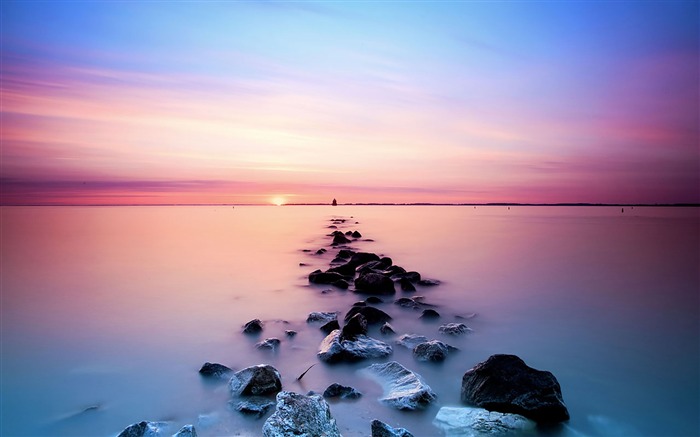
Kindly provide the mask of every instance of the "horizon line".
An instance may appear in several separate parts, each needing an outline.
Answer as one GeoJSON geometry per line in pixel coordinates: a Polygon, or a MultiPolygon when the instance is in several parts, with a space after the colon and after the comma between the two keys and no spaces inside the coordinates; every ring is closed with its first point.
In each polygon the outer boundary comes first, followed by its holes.
{"type": "MultiPolygon", "coordinates": [[[[472,203],[438,203],[426,202],[402,203],[363,202],[357,203],[339,203],[334,206],[476,206],[540,206],[544,207],[561,206],[606,207],[636,207],[700,207],[700,203],[679,202],[675,203],[601,203],[579,202],[538,203],[500,202],[472,203]]],[[[102,203],[88,203],[84,204],[72,203],[57,203],[53,204],[41,203],[32,204],[16,203],[0,204],[0,207],[126,207],[132,207],[143,206],[147,207],[164,206],[230,206],[234,207],[261,206],[277,207],[286,206],[326,206],[335,207],[330,203],[286,203],[279,205],[268,203],[116,203],[112,204],[102,203]]]]}

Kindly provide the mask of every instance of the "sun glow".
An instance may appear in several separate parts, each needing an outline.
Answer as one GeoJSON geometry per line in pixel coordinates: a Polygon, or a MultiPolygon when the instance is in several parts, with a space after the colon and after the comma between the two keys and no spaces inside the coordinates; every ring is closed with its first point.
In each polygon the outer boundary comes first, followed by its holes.
{"type": "Polygon", "coordinates": [[[285,203],[285,199],[282,197],[274,197],[271,199],[271,203],[277,206],[280,206],[284,204],[285,203]]]}

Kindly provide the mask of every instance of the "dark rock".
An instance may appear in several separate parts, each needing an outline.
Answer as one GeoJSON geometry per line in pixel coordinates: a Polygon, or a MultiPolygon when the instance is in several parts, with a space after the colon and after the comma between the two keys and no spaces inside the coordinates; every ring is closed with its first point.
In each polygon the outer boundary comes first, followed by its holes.
{"type": "Polygon", "coordinates": [[[354,270],[361,275],[367,273],[377,273],[381,274],[385,276],[383,272],[387,266],[381,261],[370,261],[359,266],[354,270]]]}
{"type": "Polygon", "coordinates": [[[422,313],[420,317],[420,318],[427,319],[435,319],[440,317],[440,314],[436,311],[432,309],[424,309],[422,313]]]}
{"type": "Polygon", "coordinates": [[[339,397],[343,399],[356,399],[362,396],[360,392],[353,388],[348,386],[344,386],[336,383],[333,383],[324,391],[323,396],[325,398],[332,398],[339,397]]]}
{"type": "Polygon", "coordinates": [[[241,412],[241,413],[254,416],[260,418],[266,414],[269,410],[271,408],[275,406],[275,403],[270,400],[266,398],[253,397],[237,403],[235,407],[237,411],[241,412]]]}
{"type": "Polygon", "coordinates": [[[337,319],[338,312],[311,312],[307,317],[306,323],[321,322],[326,323],[337,319]]]}
{"type": "Polygon", "coordinates": [[[449,323],[444,325],[443,325],[438,328],[439,332],[446,334],[453,335],[458,335],[466,333],[472,330],[462,323],[449,323]]]}
{"type": "Polygon", "coordinates": [[[437,397],[432,390],[422,379],[419,375],[407,369],[397,362],[392,360],[392,362],[372,365],[364,369],[364,373],[378,380],[384,388],[384,396],[378,400],[390,406],[402,410],[413,410],[425,407],[437,397]]]}
{"type": "Polygon", "coordinates": [[[386,322],[392,319],[389,315],[380,309],[368,306],[361,307],[353,306],[349,310],[344,319],[346,323],[356,314],[362,314],[366,320],[369,325],[377,324],[386,322]]]}
{"type": "Polygon", "coordinates": [[[422,361],[441,362],[446,358],[450,351],[456,349],[438,340],[432,340],[430,341],[424,342],[417,345],[413,348],[413,355],[415,359],[422,361]]]}
{"type": "Polygon", "coordinates": [[[352,257],[355,253],[353,250],[346,249],[342,249],[338,252],[337,257],[347,259],[352,257]]]}
{"type": "Polygon", "coordinates": [[[329,272],[323,272],[320,270],[315,270],[309,274],[309,282],[317,284],[332,284],[338,281],[346,279],[342,274],[335,272],[327,271],[329,272]]]}
{"type": "Polygon", "coordinates": [[[358,335],[352,340],[343,339],[340,330],[336,330],[327,336],[321,343],[317,355],[320,360],[328,363],[345,362],[354,362],[369,358],[379,358],[387,356],[392,353],[392,348],[387,344],[364,335],[358,335]]]}
{"type": "Polygon", "coordinates": [[[358,252],[353,254],[349,262],[353,264],[356,267],[366,263],[370,261],[377,261],[381,258],[374,253],[362,252],[358,252]]]}
{"type": "Polygon", "coordinates": [[[389,257],[383,257],[379,260],[385,265],[386,265],[386,268],[388,268],[393,265],[393,260],[389,257]]]}
{"type": "Polygon", "coordinates": [[[301,262],[300,261],[299,266],[307,266],[308,264],[301,262]]]}
{"type": "Polygon", "coordinates": [[[279,347],[280,343],[281,343],[279,339],[275,338],[269,338],[257,343],[255,345],[257,349],[266,350],[275,350],[279,347]]]}
{"type": "Polygon", "coordinates": [[[395,294],[394,282],[388,277],[381,274],[373,273],[367,273],[355,279],[354,283],[355,283],[356,292],[374,294],[395,294]]]}
{"type": "Polygon", "coordinates": [[[233,370],[226,366],[216,363],[211,363],[207,362],[200,368],[199,372],[202,376],[214,378],[224,378],[228,376],[233,370]]]}
{"type": "Polygon", "coordinates": [[[263,437],[340,437],[340,433],[337,427],[336,422],[332,417],[329,406],[321,396],[317,395],[308,396],[285,391],[279,393],[276,398],[277,402],[276,410],[265,422],[263,426],[263,437]]]}
{"type": "Polygon", "coordinates": [[[345,235],[348,236],[352,235],[352,231],[347,231],[346,230],[345,235]]]}
{"type": "Polygon", "coordinates": [[[319,249],[315,252],[317,255],[321,255],[325,253],[326,251],[326,249],[322,248],[320,249],[319,249]]]}
{"type": "Polygon", "coordinates": [[[261,332],[263,329],[263,325],[262,321],[258,319],[254,319],[246,323],[244,326],[243,332],[247,334],[252,334],[261,332]]]}
{"type": "Polygon", "coordinates": [[[436,286],[440,284],[440,281],[432,279],[423,279],[421,280],[417,281],[418,285],[425,286],[436,286]]]}
{"type": "Polygon", "coordinates": [[[416,290],[415,286],[411,283],[411,281],[406,278],[401,278],[399,281],[402,291],[407,292],[412,292],[416,291],[416,290]]]}
{"type": "Polygon", "coordinates": [[[342,234],[336,234],[333,239],[332,245],[337,245],[346,244],[352,242],[346,236],[341,233],[342,234]]]}
{"type": "Polygon", "coordinates": [[[410,298],[403,297],[394,301],[394,304],[407,308],[411,308],[414,309],[418,307],[418,303],[414,301],[414,300],[410,298]]]}
{"type": "Polygon", "coordinates": [[[420,273],[413,271],[409,271],[404,274],[403,277],[411,282],[415,283],[420,281],[421,277],[420,273]]]}
{"type": "Polygon", "coordinates": [[[385,302],[380,298],[375,296],[374,296],[369,296],[366,300],[367,303],[374,304],[380,304],[385,302]]]}
{"type": "Polygon", "coordinates": [[[423,343],[427,341],[427,337],[421,335],[413,334],[402,334],[396,341],[397,344],[412,350],[419,344],[423,343]]]}
{"type": "Polygon", "coordinates": [[[310,249],[302,249],[302,252],[306,252],[308,253],[313,251],[310,249]]]}
{"type": "Polygon", "coordinates": [[[371,437],[415,437],[410,432],[403,428],[394,428],[390,426],[385,423],[375,419],[371,423],[371,437]]]}
{"type": "Polygon", "coordinates": [[[337,319],[334,319],[321,326],[319,329],[327,335],[328,334],[334,330],[339,329],[340,329],[340,326],[337,319]]]}
{"type": "Polygon", "coordinates": [[[345,276],[354,276],[355,274],[355,266],[349,262],[328,269],[328,272],[331,272],[338,273],[345,276]]]}
{"type": "Polygon", "coordinates": [[[358,335],[367,335],[367,322],[365,318],[362,314],[358,313],[348,320],[345,325],[342,329],[341,334],[341,338],[345,340],[355,340],[358,335]]]}
{"type": "Polygon", "coordinates": [[[341,264],[346,262],[346,259],[340,257],[336,257],[329,263],[334,264],[341,264]]]}
{"type": "Polygon", "coordinates": [[[560,385],[557,380],[551,372],[537,370],[527,366],[523,360],[516,356],[503,354],[491,356],[484,362],[478,364],[464,374],[462,381],[461,398],[463,402],[491,410],[506,413],[516,413],[541,423],[565,421],[569,419],[569,413],[563,401],[560,385]]]}
{"type": "Polygon", "coordinates": [[[385,323],[379,328],[381,334],[388,335],[396,333],[392,325],[388,323],[385,323]]]}
{"type": "Polygon", "coordinates": [[[358,239],[356,238],[361,238],[362,236],[360,232],[356,231],[355,231],[351,233],[352,237],[358,239]]]}
{"type": "Polygon", "coordinates": [[[281,390],[280,374],[273,366],[260,364],[260,365],[248,367],[235,373],[232,377],[229,383],[229,387],[233,396],[248,395],[261,395],[275,393],[281,390]]]}
{"type": "Polygon", "coordinates": [[[367,306],[367,302],[365,301],[358,301],[352,304],[354,305],[351,306],[356,306],[363,307],[367,306]]]}
{"type": "Polygon", "coordinates": [[[387,268],[385,273],[390,275],[394,275],[398,274],[402,275],[402,274],[406,273],[406,271],[403,267],[396,265],[391,265],[391,266],[387,268]]]}
{"type": "Polygon", "coordinates": [[[337,226],[333,225],[329,225],[329,226],[326,227],[332,229],[337,229],[337,226]]]}
{"type": "Polygon", "coordinates": [[[340,280],[333,282],[331,285],[341,289],[347,289],[349,288],[349,284],[347,281],[343,280],[340,280]]]}
{"type": "Polygon", "coordinates": [[[297,335],[297,331],[291,330],[285,330],[285,334],[289,337],[293,337],[297,335]]]}

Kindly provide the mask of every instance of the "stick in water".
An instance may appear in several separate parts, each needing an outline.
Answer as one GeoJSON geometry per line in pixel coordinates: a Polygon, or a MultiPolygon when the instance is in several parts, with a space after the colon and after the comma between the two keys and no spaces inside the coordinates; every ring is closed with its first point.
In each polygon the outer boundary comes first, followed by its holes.
{"type": "Polygon", "coordinates": [[[313,364],[307,368],[307,370],[303,372],[300,376],[296,378],[297,381],[301,380],[304,376],[312,367],[316,365],[316,363],[313,364]]]}

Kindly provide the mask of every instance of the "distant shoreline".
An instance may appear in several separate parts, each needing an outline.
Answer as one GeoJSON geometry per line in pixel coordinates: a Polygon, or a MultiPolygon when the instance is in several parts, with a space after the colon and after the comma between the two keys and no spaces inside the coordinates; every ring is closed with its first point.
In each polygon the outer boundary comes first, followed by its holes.
{"type": "MultiPolygon", "coordinates": [[[[699,203],[644,204],[640,203],[508,203],[495,202],[491,203],[349,203],[339,204],[336,206],[457,206],[479,206],[483,207],[504,206],[566,207],[700,207],[699,203]]],[[[219,203],[207,204],[201,203],[164,203],[162,204],[0,204],[0,207],[126,207],[147,207],[170,206],[210,206],[234,207],[263,206],[267,207],[288,206],[323,206],[334,207],[328,203],[287,203],[282,205],[266,204],[253,204],[219,203]]]]}

